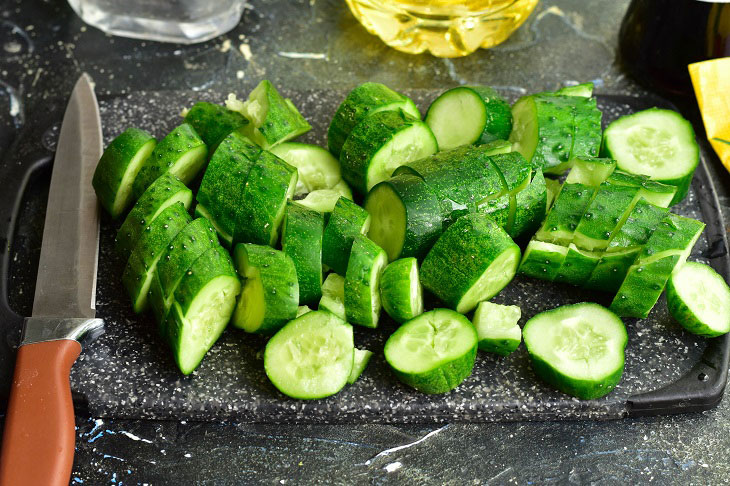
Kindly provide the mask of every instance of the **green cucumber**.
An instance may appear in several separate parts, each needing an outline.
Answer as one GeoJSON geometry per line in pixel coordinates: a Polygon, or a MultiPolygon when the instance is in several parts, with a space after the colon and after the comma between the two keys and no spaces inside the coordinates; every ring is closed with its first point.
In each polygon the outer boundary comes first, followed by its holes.
{"type": "Polygon", "coordinates": [[[730,331],[730,289],[724,279],[708,265],[689,261],[673,272],[667,287],[667,306],[672,316],[689,332],[708,337],[717,337],[730,331]]]}
{"type": "Polygon", "coordinates": [[[573,96],[575,113],[574,120],[574,133],[569,165],[572,166],[575,159],[591,157],[595,157],[599,155],[602,138],[601,124],[602,118],[602,112],[598,110],[595,98],[577,97],[573,96]]]}
{"type": "Polygon", "coordinates": [[[338,158],[345,142],[353,129],[366,117],[380,111],[391,110],[402,110],[413,117],[420,119],[420,114],[415,104],[412,100],[380,83],[367,82],[360,85],[352,90],[338,108],[329,126],[327,135],[329,151],[338,158]]]}
{"type": "Polygon", "coordinates": [[[581,286],[587,281],[598,264],[603,253],[602,251],[587,251],[577,247],[575,244],[571,243],[561,265],[558,269],[553,281],[571,284],[577,286],[581,286]]]}
{"type": "Polygon", "coordinates": [[[472,321],[477,332],[478,340],[478,348],[483,351],[506,356],[513,352],[518,348],[521,341],[522,333],[518,323],[521,316],[521,309],[517,306],[511,306],[497,304],[485,301],[479,304],[474,314],[472,321]]]}
{"type": "Polygon", "coordinates": [[[294,196],[300,196],[317,190],[332,189],[342,180],[339,161],[327,150],[315,145],[292,142],[285,142],[277,145],[269,150],[275,155],[297,169],[298,173],[298,179],[294,196]]]}
{"type": "Polygon", "coordinates": [[[354,199],[352,193],[345,181],[341,180],[331,189],[321,189],[315,190],[309,193],[302,199],[297,200],[298,203],[308,208],[324,214],[326,219],[333,210],[340,197],[350,200],[354,199]]]}
{"type": "Polygon", "coordinates": [[[623,224],[638,200],[638,188],[627,186],[616,186],[604,181],[599,187],[592,201],[586,209],[584,214],[576,228],[573,241],[578,247],[584,250],[595,251],[605,250],[611,237],[623,224]]]}
{"type": "Polygon", "coordinates": [[[677,191],[677,187],[659,182],[650,180],[648,176],[632,174],[620,170],[616,170],[607,180],[614,185],[619,185],[630,186],[639,188],[639,196],[656,205],[664,208],[668,208],[677,191]]]}
{"type": "Polygon", "coordinates": [[[628,339],[624,324],[615,314],[600,305],[592,303],[581,303],[560,307],[541,313],[528,320],[523,329],[523,338],[532,361],[532,367],[539,377],[558,390],[581,399],[596,399],[610,393],[620,381],[624,367],[624,352],[628,339]]]}
{"type": "Polygon", "coordinates": [[[363,235],[359,235],[354,238],[348,263],[345,280],[344,293],[344,301],[346,314],[348,322],[371,328],[377,327],[381,310],[380,287],[380,277],[388,261],[386,253],[375,243],[363,235]]]}
{"type": "Polygon", "coordinates": [[[576,229],[595,194],[595,188],[582,184],[571,184],[565,183],[555,200],[542,226],[535,235],[536,240],[567,246],[573,239],[576,229]]]}
{"type": "Polygon", "coordinates": [[[312,309],[305,305],[303,306],[298,306],[297,310],[296,317],[298,317],[309,312],[312,312],[312,309]]]}
{"type": "Polygon", "coordinates": [[[324,264],[340,275],[346,275],[350,253],[354,239],[359,235],[367,234],[371,222],[371,218],[367,211],[348,199],[340,198],[335,205],[325,229],[323,237],[322,259],[324,264]]]}
{"type": "Polygon", "coordinates": [[[511,203],[511,197],[508,193],[496,198],[491,198],[478,204],[476,210],[476,212],[489,215],[499,226],[507,231],[509,229],[510,217],[516,217],[511,211],[513,205],[511,203]]]}
{"type": "Polygon", "coordinates": [[[96,167],[92,181],[92,185],[101,204],[115,220],[123,213],[132,201],[132,192],[133,182],[144,163],[153,151],[157,142],[149,133],[131,126],[113,140],[104,151],[96,167]]]}
{"type": "Polygon", "coordinates": [[[692,249],[705,227],[705,223],[689,218],[680,216],[672,213],[668,213],[664,220],[661,221],[643,248],[639,256],[639,260],[645,262],[659,258],[667,254],[676,254],[680,255],[680,263],[684,263],[689,255],[692,249]]]}
{"type": "Polygon", "coordinates": [[[515,274],[520,261],[520,250],[503,229],[499,226],[487,215],[476,213],[461,217],[444,232],[426,256],[421,267],[421,281],[424,286],[451,307],[462,313],[470,311],[480,302],[489,299],[498,293],[511,281],[515,274]]]}
{"type": "Polygon", "coordinates": [[[652,108],[624,116],[609,124],[604,133],[603,150],[607,156],[616,159],[618,168],[631,173],[648,175],[650,179],[677,187],[677,191],[670,204],[675,204],[683,200],[687,193],[695,170],[699,161],[699,150],[692,125],[677,112],[664,109],[652,108]]]}
{"type": "Polygon", "coordinates": [[[540,241],[536,240],[531,240],[527,246],[519,268],[519,272],[524,275],[548,281],[553,281],[564,261],[568,251],[568,247],[540,241]]]}
{"type": "Polygon", "coordinates": [[[511,238],[517,238],[525,234],[529,235],[534,233],[540,226],[546,215],[547,207],[547,190],[546,181],[541,170],[537,169],[528,186],[516,195],[515,200],[516,209],[514,215],[514,221],[508,232],[511,238]]]}
{"type": "Polygon", "coordinates": [[[549,178],[545,178],[545,182],[547,187],[547,199],[546,210],[550,210],[552,207],[555,200],[560,192],[562,188],[562,182],[558,179],[549,178]]]}
{"type": "Polygon", "coordinates": [[[321,296],[321,288],[323,280],[322,263],[322,241],[324,229],[324,218],[322,214],[290,201],[287,205],[286,213],[282,227],[282,251],[291,258],[295,266],[299,285],[299,304],[310,303],[319,300],[321,296]]]}
{"type": "Polygon", "coordinates": [[[385,358],[399,380],[408,385],[424,393],[431,394],[445,393],[459,386],[472,372],[476,357],[478,341],[476,330],[466,317],[449,309],[436,309],[424,313],[400,326],[387,340],[384,349],[385,358]]]}
{"type": "Polygon", "coordinates": [[[249,124],[249,121],[239,113],[230,110],[223,106],[207,102],[198,102],[191,107],[185,115],[184,119],[185,123],[191,125],[195,131],[209,148],[212,153],[222,141],[231,133],[235,131],[241,132],[242,128],[249,124]]]}
{"type": "Polygon", "coordinates": [[[510,202],[510,210],[507,223],[505,229],[510,233],[514,223],[515,215],[517,208],[516,195],[525,189],[529,183],[532,172],[532,168],[522,156],[517,151],[504,154],[494,155],[490,157],[490,161],[498,171],[503,183],[504,192],[509,196],[510,202]]]}
{"type": "Polygon", "coordinates": [[[627,274],[631,266],[634,262],[642,247],[634,247],[616,251],[606,251],[599,259],[597,264],[587,280],[581,285],[585,288],[602,291],[615,294],[619,289],[627,274]]]}
{"type": "Polygon", "coordinates": [[[331,313],[315,311],[305,314],[289,322],[268,341],[264,354],[264,368],[269,379],[278,390],[292,398],[304,400],[318,399],[333,395],[341,390],[347,383],[352,373],[354,356],[353,327],[331,313]]]}
{"type": "Polygon", "coordinates": [[[576,96],[588,98],[592,97],[593,91],[594,86],[592,82],[588,82],[571,86],[566,86],[559,89],[554,93],[560,95],[572,96],[576,96]]]}
{"type": "Polygon", "coordinates": [[[565,181],[567,183],[572,184],[579,183],[590,186],[597,187],[612,175],[616,166],[616,161],[610,158],[588,157],[579,157],[572,160],[573,165],[565,181]]]}
{"type": "Polygon", "coordinates": [[[206,218],[211,224],[216,231],[220,242],[223,246],[230,249],[232,245],[233,236],[227,232],[215,221],[210,213],[202,204],[198,203],[195,208],[194,212],[195,218],[201,217],[206,218]]]}
{"type": "Polygon", "coordinates": [[[245,279],[233,317],[233,325],[249,333],[272,334],[277,331],[289,321],[295,318],[298,310],[299,290],[296,269],[291,258],[281,251],[265,246],[250,244],[237,244],[234,249],[234,260],[239,275],[245,279]]]}
{"type": "Polygon", "coordinates": [[[415,257],[397,259],[385,267],[380,280],[380,293],[383,307],[388,315],[397,322],[402,323],[422,314],[424,309],[423,298],[423,292],[419,277],[418,263],[415,257]]]}
{"type": "Polygon", "coordinates": [[[433,101],[428,110],[425,121],[432,130],[437,140],[440,149],[445,150],[467,144],[474,144],[490,142],[497,139],[506,139],[510,134],[512,127],[512,116],[509,104],[492,88],[487,86],[461,86],[446,91],[433,101]]]}
{"type": "Polygon", "coordinates": [[[335,315],[344,320],[346,319],[344,296],[345,278],[335,273],[329,273],[322,285],[322,295],[317,309],[330,312],[335,315]]]}
{"type": "Polygon", "coordinates": [[[353,365],[351,373],[347,381],[348,384],[353,384],[360,376],[366,368],[373,353],[371,351],[355,348],[354,351],[353,361],[353,365]]]}

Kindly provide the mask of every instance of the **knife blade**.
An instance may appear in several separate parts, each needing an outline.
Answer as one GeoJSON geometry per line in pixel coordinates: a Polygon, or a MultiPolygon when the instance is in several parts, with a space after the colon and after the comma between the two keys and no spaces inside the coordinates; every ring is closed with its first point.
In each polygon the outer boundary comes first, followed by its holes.
{"type": "Polygon", "coordinates": [[[71,367],[81,351],[79,339],[88,334],[97,334],[104,322],[95,318],[95,300],[99,231],[99,214],[98,203],[91,184],[94,170],[102,152],[102,137],[99,110],[90,77],[83,73],[74,87],[64,115],[52,172],[32,315],[25,320],[16,362],[0,456],[0,486],[14,484],[68,484],[73,460],[75,432],[69,377],[71,367]]]}

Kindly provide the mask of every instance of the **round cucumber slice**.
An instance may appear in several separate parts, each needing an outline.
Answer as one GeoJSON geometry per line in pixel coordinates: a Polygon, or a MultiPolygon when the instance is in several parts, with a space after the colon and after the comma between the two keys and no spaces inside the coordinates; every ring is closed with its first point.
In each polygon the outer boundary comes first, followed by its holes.
{"type": "Polygon", "coordinates": [[[348,324],[329,312],[311,311],[289,322],[270,339],[266,346],[264,354],[264,365],[266,373],[273,385],[283,393],[292,398],[305,400],[318,399],[333,395],[341,390],[347,383],[352,371],[354,354],[353,328],[348,324]]]}
{"type": "Polygon", "coordinates": [[[459,386],[471,373],[475,362],[478,340],[475,328],[465,316],[448,309],[436,309],[425,313],[405,323],[388,338],[384,348],[385,359],[402,382],[424,393],[432,394],[445,393],[459,386]]]}
{"type": "Polygon", "coordinates": [[[621,379],[624,366],[624,351],[628,338],[624,324],[614,313],[595,303],[580,303],[572,305],[559,307],[536,315],[527,322],[523,329],[523,338],[532,360],[533,368],[538,376],[551,385],[563,392],[581,399],[593,399],[601,397],[611,392],[621,379]]]}
{"type": "Polygon", "coordinates": [[[693,262],[687,262],[671,275],[667,288],[667,306],[673,317],[689,332],[708,337],[714,337],[730,332],[730,289],[724,279],[710,267],[704,264],[693,262]]]}
{"type": "Polygon", "coordinates": [[[377,327],[381,310],[380,289],[380,277],[387,263],[387,254],[375,243],[363,235],[358,235],[353,242],[346,273],[344,291],[344,297],[345,309],[348,322],[372,328],[377,327]]]}
{"type": "Polygon", "coordinates": [[[401,323],[410,320],[424,312],[422,287],[419,278],[418,264],[416,258],[411,257],[395,260],[384,269],[380,282],[380,290],[383,306],[388,315],[396,321],[401,323]]]}

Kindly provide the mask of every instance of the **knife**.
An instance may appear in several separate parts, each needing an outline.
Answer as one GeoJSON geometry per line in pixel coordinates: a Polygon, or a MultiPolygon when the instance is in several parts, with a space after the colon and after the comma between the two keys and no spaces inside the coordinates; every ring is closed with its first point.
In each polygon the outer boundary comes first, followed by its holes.
{"type": "Polygon", "coordinates": [[[71,367],[81,352],[80,340],[97,336],[103,328],[103,320],[95,318],[96,277],[99,245],[99,214],[98,203],[91,184],[94,168],[102,153],[102,137],[99,110],[90,77],[83,73],[75,85],[64,115],[53,166],[32,314],[24,323],[18,350],[3,434],[0,461],[0,485],[68,485],[73,462],[75,435],[75,425],[69,378],[71,367]]]}

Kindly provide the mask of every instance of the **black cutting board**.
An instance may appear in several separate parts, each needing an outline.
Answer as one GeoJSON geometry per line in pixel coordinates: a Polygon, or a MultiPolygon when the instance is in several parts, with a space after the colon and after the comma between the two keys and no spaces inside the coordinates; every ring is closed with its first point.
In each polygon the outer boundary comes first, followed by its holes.
{"type": "MultiPolygon", "coordinates": [[[[105,216],[102,220],[97,295],[97,315],[105,319],[106,333],[83,351],[70,376],[75,400],[95,416],[205,420],[233,419],[255,422],[386,422],[393,423],[418,422],[620,418],[630,414],[665,413],[713,407],[722,394],[726,377],[728,342],[724,337],[711,341],[688,334],[669,316],[663,297],[646,320],[625,319],[629,337],[624,376],[612,394],[597,400],[580,401],[555,391],[538,380],[532,372],[525,346],[506,358],[479,352],[473,374],[460,387],[444,395],[424,395],[399,383],[389,370],[382,353],[384,342],[397,325],[385,316],[378,330],[356,328],[355,345],[376,353],[360,379],[331,398],[315,401],[296,401],[283,396],[270,384],[264,373],[262,355],[265,339],[230,327],[189,378],[179,374],[168,350],[158,335],[151,315],[134,315],[120,279],[125,264],[112,249],[117,224],[105,216]],[[635,395],[659,390],[671,386],[643,400],[635,395]]],[[[222,102],[225,96],[219,93],[169,91],[140,93],[100,100],[105,144],[129,125],[145,129],[160,138],[180,122],[179,111],[199,100],[222,102]]],[[[707,174],[705,153],[688,198],[672,211],[705,221],[709,226],[695,248],[690,259],[712,263],[720,272],[727,272],[726,240],[714,190],[707,174]]],[[[518,277],[493,300],[498,303],[517,304],[522,308],[521,326],[534,314],[560,305],[586,301],[609,305],[612,296],[530,279],[518,277]]],[[[5,259],[11,261],[11,285],[34,273],[44,211],[29,202],[19,204],[18,225],[35,227],[37,231],[17,231],[27,237],[17,241],[5,259]]],[[[314,128],[300,140],[326,146],[326,127],[345,92],[333,91],[287,92],[314,128]]],[[[598,96],[605,122],[663,101],[614,96],[598,96]]],[[[15,153],[33,153],[27,146],[47,144],[51,132],[42,137],[27,135],[15,153]]],[[[423,112],[437,92],[431,91],[410,92],[423,112]]],[[[14,170],[8,160],[0,168],[0,173],[14,170]]],[[[32,295],[32,287],[22,290],[32,295]]]]}

